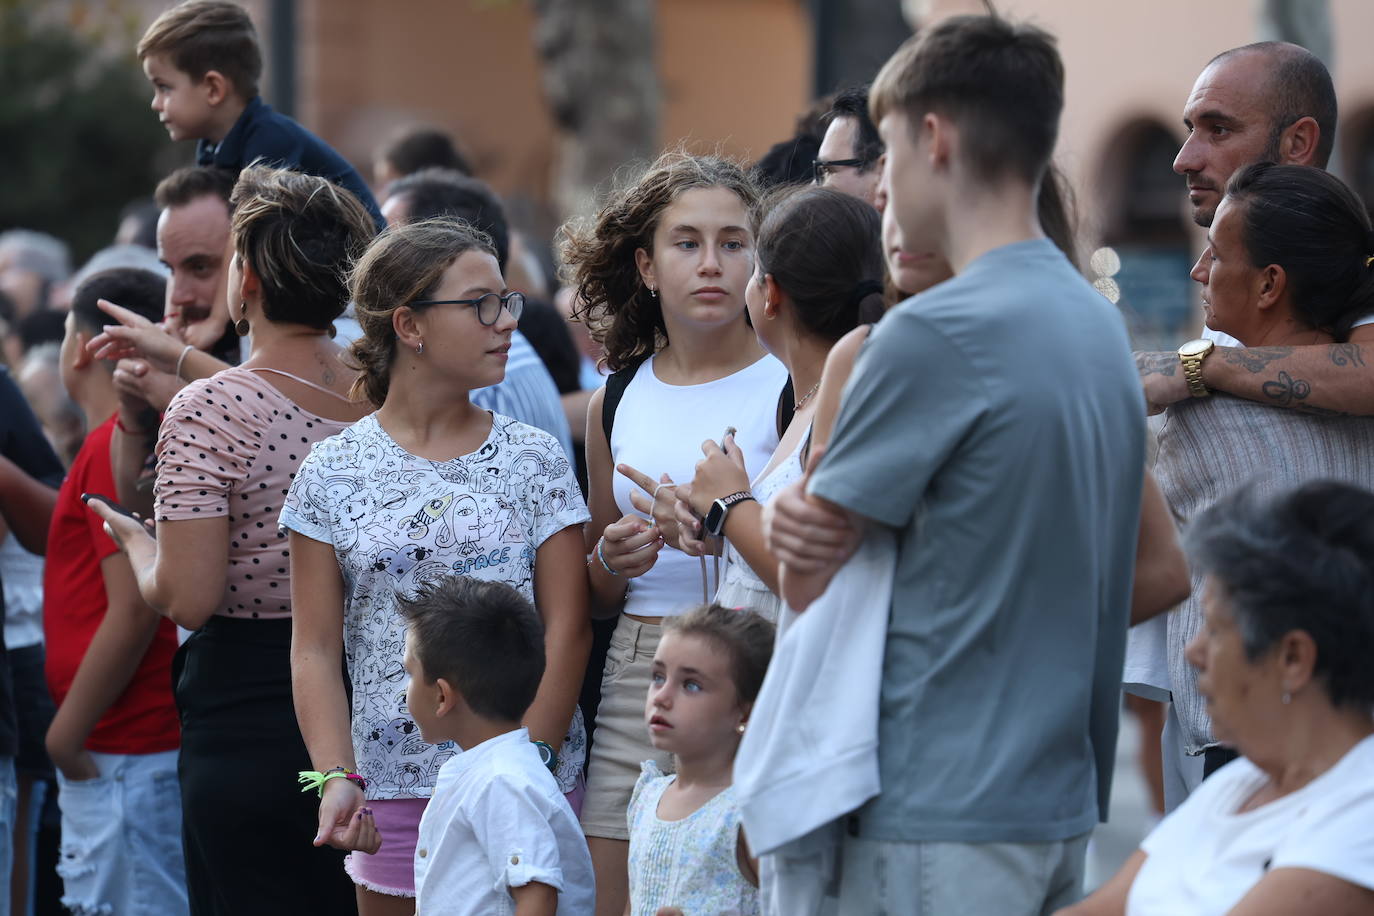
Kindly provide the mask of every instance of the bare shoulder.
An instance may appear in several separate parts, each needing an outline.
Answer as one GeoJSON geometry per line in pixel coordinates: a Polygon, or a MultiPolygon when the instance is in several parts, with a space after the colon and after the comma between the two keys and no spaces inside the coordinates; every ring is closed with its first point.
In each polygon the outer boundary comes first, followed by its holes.
{"type": "Polygon", "coordinates": [[[860,325],[849,332],[833,345],[827,357],[824,372],[824,383],[830,383],[833,375],[838,377],[834,380],[843,383],[851,372],[855,361],[872,329],[870,325],[860,325]]]}

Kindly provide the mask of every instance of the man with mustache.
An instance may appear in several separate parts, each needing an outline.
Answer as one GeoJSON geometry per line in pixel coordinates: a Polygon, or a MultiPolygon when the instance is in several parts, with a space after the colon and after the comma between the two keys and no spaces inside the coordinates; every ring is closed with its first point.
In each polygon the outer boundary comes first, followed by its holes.
{"type": "MultiPolygon", "coordinates": [[[[1189,135],[1175,160],[1174,170],[1185,178],[1196,224],[1209,227],[1231,174],[1256,160],[1326,168],[1333,146],[1337,120],[1337,104],[1329,73],[1322,61],[1300,46],[1278,42],[1262,42],[1225,51],[1212,60],[1197,79],[1182,114],[1189,135]]],[[[1193,352],[1142,352],[1135,355],[1152,413],[1191,396],[1205,396],[1204,389],[1190,390],[1184,369],[1185,363],[1201,363],[1201,386],[1274,406],[1357,415],[1374,415],[1374,320],[1372,316],[1354,328],[1347,343],[1315,346],[1244,348],[1223,335],[1205,329],[1202,342],[1184,345],[1193,352]]]]}
{"type": "MultiPolygon", "coordinates": [[[[142,357],[120,359],[113,377],[122,400],[120,426],[112,448],[112,461],[121,501],[129,507],[146,511],[151,508],[151,493],[139,489],[134,482],[145,467],[152,443],[145,430],[156,430],[156,417],[190,378],[204,377],[240,360],[240,341],[229,321],[226,274],[230,256],[230,221],[229,200],[236,174],[220,168],[196,166],[178,169],[159,182],[154,197],[161,212],[157,225],[158,256],[171,272],[167,284],[163,327],[175,337],[145,335],[162,343],[158,363],[142,357]]],[[[136,318],[135,327],[148,322],[136,318]]]]}
{"type": "Polygon", "coordinates": [[[155,199],[161,211],[157,227],[158,254],[172,273],[167,288],[165,317],[176,326],[186,343],[236,363],[240,341],[231,331],[226,293],[225,272],[228,266],[230,225],[229,198],[236,177],[228,170],[199,166],[180,169],[167,176],[156,188],[155,199]]]}

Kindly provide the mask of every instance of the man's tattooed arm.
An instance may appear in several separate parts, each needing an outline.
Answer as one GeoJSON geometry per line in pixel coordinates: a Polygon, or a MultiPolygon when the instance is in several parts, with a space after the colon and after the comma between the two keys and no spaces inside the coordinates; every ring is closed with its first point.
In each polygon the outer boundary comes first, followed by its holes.
{"type": "Polygon", "coordinates": [[[1176,352],[1159,352],[1137,351],[1134,355],[1139,373],[1143,377],[1153,375],[1175,376],[1179,366],[1179,358],[1176,352]]]}
{"type": "Polygon", "coordinates": [[[1280,347],[1248,348],[1217,348],[1216,357],[1233,365],[1243,368],[1252,373],[1262,372],[1274,361],[1290,357],[1295,348],[1288,346],[1280,347]]]}
{"type": "Polygon", "coordinates": [[[1209,388],[1274,406],[1327,416],[1374,416],[1374,371],[1367,362],[1374,354],[1374,347],[1356,342],[1329,345],[1268,347],[1245,349],[1220,348],[1203,362],[1203,381],[1209,388]]]}

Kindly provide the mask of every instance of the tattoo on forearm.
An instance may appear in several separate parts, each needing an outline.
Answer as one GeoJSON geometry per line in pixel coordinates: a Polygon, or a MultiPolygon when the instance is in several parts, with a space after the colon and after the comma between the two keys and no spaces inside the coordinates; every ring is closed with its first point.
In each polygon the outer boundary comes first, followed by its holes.
{"type": "Polygon", "coordinates": [[[1179,363],[1176,352],[1155,352],[1139,351],[1134,353],[1139,374],[1143,377],[1153,375],[1175,376],[1179,363]]]}
{"type": "Polygon", "coordinates": [[[1343,417],[1351,415],[1345,412],[1321,407],[1306,402],[1313,389],[1308,381],[1294,378],[1284,371],[1280,371],[1277,380],[1266,381],[1262,386],[1262,391],[1277,406],[1291,408],[1311,415],[1331,417],[1343,417]]]}
{"type": "Polygon", "coordinates": [[[1280,370],[1277,380],[1265,381],[1262,386],[1262,392],[1279,406],[1287,407],[1294,406],[1296,402],[1306,399],[1311,392],[1311,384],[1305,380],[1295,379],[1287,372],[1280,370]]]}
{"type": "Polygon", "coordinates": [[[1349,343],[1333,344],[1329,349],[1330,358],[1332,363],[1339,367],[1349,366],[1354,367],[1365,367],[1366,363],[1363,354],[1363,349],[1359,344],[1349,343]]]}
{"type": "MultiPolygon", "coordinates": [[[[1252,373],[1261,372],[1276,360],[1285,359],[1293,353],[1294,348],[1290,346],[1278,346],[1259,348],[1224,348],[1217,351],[1224,362],[1241,367],[1252,373]]],[[[1268,385],[1274,383],[1266,383],[1266,394],[1268,385]]]]}

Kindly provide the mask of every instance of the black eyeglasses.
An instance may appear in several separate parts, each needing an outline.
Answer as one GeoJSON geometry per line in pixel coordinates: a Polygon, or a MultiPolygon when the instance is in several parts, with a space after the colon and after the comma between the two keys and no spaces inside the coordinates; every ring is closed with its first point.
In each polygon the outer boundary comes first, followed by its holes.
{"type": "Polygon", "coordinates": [[[813,163],[814,180],[817,185],[824,185],[826,176],[833,168],[846,166],[858,168],[862,168],[868,164],[864,159],[822,160],[817,158],[813,163]]]}
{"type": "Polygon", "coordinates": [[[499,294],[494,292],[472,299],[438,300],[431,299],[411,301],[410,306],[422,306],[452,304],[472,306],[476,311],[479,322],[485,326],[492,326],[499,320],[502,308],[509,312],[511,317],[518,320],[522,313],[525,300],[524,294],[515,290],[504,294],[499,294]]]}

